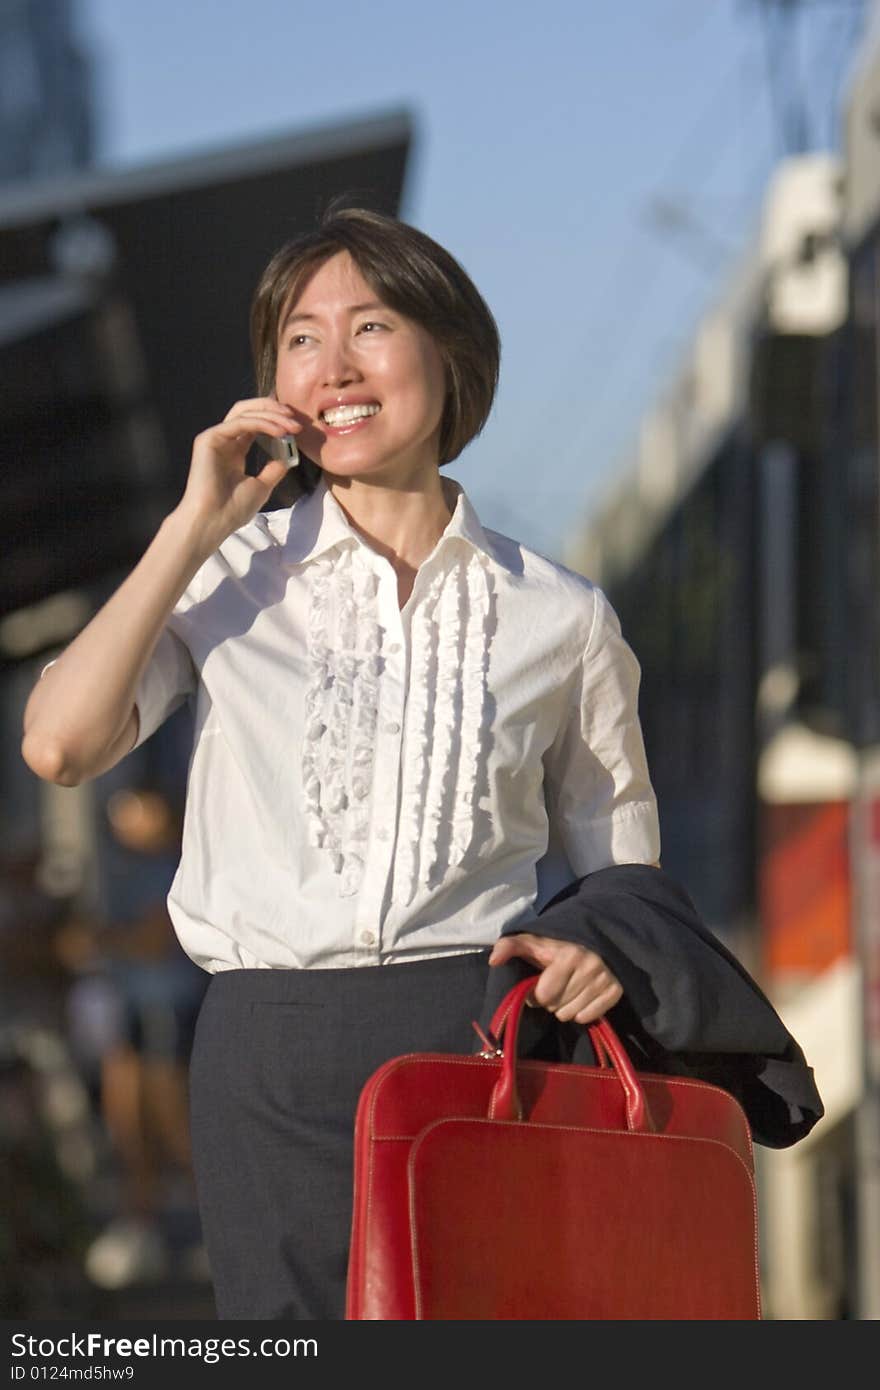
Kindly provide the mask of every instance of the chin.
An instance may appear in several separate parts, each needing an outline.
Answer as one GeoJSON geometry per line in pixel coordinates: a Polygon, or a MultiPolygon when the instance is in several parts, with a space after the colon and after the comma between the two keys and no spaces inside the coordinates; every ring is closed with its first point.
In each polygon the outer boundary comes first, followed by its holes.
{"type": "Polygon", "coordinates": [[[320,466],[327,476],[342,479],[355,479],[363,477],[367,477],[382,471],[383,466],[381,462],[348,461],[330,460],[325,459],[320,462],[320,466]]]}
{"type": "Polygon", "coordinates": [[[352,454],[333,457],[332,451],[324,449],[320,461],[320,466],[328,474],[342,478],[350,478],[367,477],[384,472],[395,467],[395,461],[373,455],[352,454]]]}
{"type": "Polygon", "coordinates": [[[431,472],[440,465],[436,460],[416,454],[415,458],[407,449],[389,453],[382,451],[364,449],[350,452],[336,451],[325,446],[318,460],[319,465],[328,478],[343,481],[355,481],[359,480],[394,483],[410,482],[426,471],[431,472]]]}

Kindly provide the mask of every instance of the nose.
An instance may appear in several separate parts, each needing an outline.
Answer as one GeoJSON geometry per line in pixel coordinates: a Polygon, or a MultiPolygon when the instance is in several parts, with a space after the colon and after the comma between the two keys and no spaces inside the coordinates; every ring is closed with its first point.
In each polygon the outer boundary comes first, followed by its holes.
{"type": "Polygon", "coordinates": [[[323,384],[330,388],[339,388],[358,378],[359,374],[350,354],[347,338],[342,335],[337,335],[325,344],[322,365],[323,384]]]}

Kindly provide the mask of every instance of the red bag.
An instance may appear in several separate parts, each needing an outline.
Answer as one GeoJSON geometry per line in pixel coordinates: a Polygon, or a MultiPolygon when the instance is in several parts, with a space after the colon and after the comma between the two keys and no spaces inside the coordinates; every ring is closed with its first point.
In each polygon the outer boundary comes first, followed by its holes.
{"type": "Polygon", "coordinates": [[[491,1022],[491,1047],[479,1055],[413,1054],[392,1058],[374,1073],[361,1092],[356,1118],[354,1203],[346,1317],[351,1320],[457,1320],[760,1319],[756,1196],[750,1132],[742,1108],[724,1089],[694,1080],[638,1073],[606,1019],[588,1028],[601,1067],[516,1060],[516,1043],[522,1008],[536,981],[532,976],[510,990],[491,1022]]]}

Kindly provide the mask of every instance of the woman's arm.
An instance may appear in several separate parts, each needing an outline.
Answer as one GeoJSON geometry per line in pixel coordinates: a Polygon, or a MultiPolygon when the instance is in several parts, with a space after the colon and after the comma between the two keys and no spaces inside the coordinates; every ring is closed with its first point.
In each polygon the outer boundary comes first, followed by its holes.
{"type": "Polygon", "coordinates": [[[580,876],[612,863],[630,862],[657,863],[660,858],[659,824],[655,797],[648,769],[638,711],[640,672],[636,657],[623,637],[617,617],[603,592],[594,588],[593,621],[571,693],[570,704],[544,760],[544,788],[549,818],[574,874],[580,876]]]}
{"type": "Polygon", "coordinates": [[[64,652],[45,672],[32,691],[25,710],[22,755],[33,771],[42,778],[70,787],[101,774],[131,750],[138,733],[138,717],[134,705],[134,690],[176,602],[206,557],[197,528],[176,511],[167,517],[135,569],[64,652]]]}
{"type": "Polygon", "coordinates": [[[29,767],[41,778],[70,787],[99,775],[120,760],[134,745],[138,732],[138,716],[134,701],[135,690],[174,607],[202,564],[232,532],[251,519],[287,470],[283,462],[269,462],[256,477],[245,474],[246,454],[257,432],[280,436],[300,430],[288,408],[273,400],[261,398],[236,404],[224,421],[196,437],[186,489],[179,505],[165,520],[138,565],[84,629],[45,672],[32,691],[25,710],[22,754],[29,767]]]}
{"type": "MultiPolygon", "coordinates": [[[[656,804],[647,768],[637,706],[639,670],[634,654],[623,639],[617,617],[603,593],[595,588],[593,621],[568,713],[545,760],[545,791],[550,819],[554,821],[571,865],[579,875],[621,859],[645,860],[659,870],[659,860],[649,858],[659,850],[656,804]]],[[[540,971],[533,1000],[554,1014],[560,1022],[594,1023],[619,1002],[624,992],[620,981],[604,959],[587,945],[533,932],[500,937],[490,956],[490,965],[498,966],[517,956],[540,971]]]]}

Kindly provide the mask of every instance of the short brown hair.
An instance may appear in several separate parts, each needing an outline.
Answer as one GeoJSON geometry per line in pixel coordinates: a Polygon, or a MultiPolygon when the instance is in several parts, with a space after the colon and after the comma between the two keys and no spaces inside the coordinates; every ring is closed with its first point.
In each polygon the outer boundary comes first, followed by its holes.
{"type": "Polygon", "coordinates": [[[445,365],[447,393],[440,431],[440,465],[451,462],[484,427],[494,399],[500,367],[500,339],[494,317],[469,276],[451,254],[421,231],[395,218],[361,207],[343,206],[338,199],[331,203],[315,229],[283,245],[266,267],[253,297],[250,325],[252,350],[258,393],[269,396],[274,391],[279,325],[282,313],[298,298],[310,278],[322,264],[339,252],[347,251],[365,280],[388,307],[421,325],[431,334],[445,365]]]}

